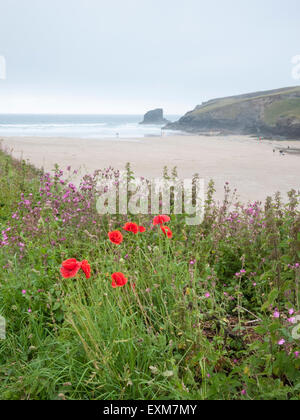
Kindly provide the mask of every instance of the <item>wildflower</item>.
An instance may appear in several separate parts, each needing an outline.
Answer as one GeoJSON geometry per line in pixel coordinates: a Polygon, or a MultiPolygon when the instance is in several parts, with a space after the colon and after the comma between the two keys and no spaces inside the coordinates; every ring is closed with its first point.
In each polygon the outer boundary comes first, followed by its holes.
{"type": "Polygon", "coordinates": [[[130,223],[126,223],[123,227],[124,230],[128,232],[130,232],[134,234],[137,234],[139,231],[139,226],[135,223],[134,223],[128,222],[130,223]]]}
{"type": "Polygon", "coordinates": [[[278,345],[281,346],[285,344],[285,340],[283,339],[282,339],[278,341],[278,345]]]}
{"type": "Polygon", "coordinates": [[[91,276],[91,269],[90,265],[87,260],[83,260],[81,263],[81,267],[87,279],[89,279],[91,276]]]}
{"type": "Polygon", "coordinates": [[[22,294],[25,295],[26,294],[26,290],[22,290],[22,294]]]}
{"type": "Polygon", "coordinates": [[[244,397],[247,393],[245,389],[244,388],[241,392],[241,393],[244,397]]]}
{"type": "Polygon", "coordinates": [[[163,231],[164,235],[168,237],[170,239],[172,238],[173,234],[170,228],[166,226],[161,226],[161,230],[163,231]]]}
{"type": "Polygon", "coordinates": [[[300,354],[300,352],[299,351],[295,351],[294,354],[297,359],[299,358],[300,354]]]}
{"type": "Polygon", "coordinates": [[[210,298],[210,293],[207,292],[205,295],[206,298],[210,298]]]}
{"type": "Polygon", "coordinates": [[[123,236],[121,232],[117,230],[108,233],[108,236],[111,242],[117,245],[120,245],[123,241],[123,236]]]}
{"type": "Polygon", "coordinates": [[[292,324],[296,324],[297,320],[296,321],[296,317],[291,317],[290,319],[289,317],[287,321],[292,324]]]}
{"type": "Polygon", "coordinates": [[[289,315],[293,315],[294,313],[294,309],[291,309],[288,311],[289,315]]]}
{"type": "Polygon", "coordinates": [[[276,309],[273,315],[273,316],[275,319],[279,319],[280,318],[280,314],[276,309]]]}
{"type": "Polygon", "coordinates": [[[72,258],[67,260],[62,263],[62,266],[60,270],[61,273],[64,278],[71,278],[76,276],[81,267],[81,263],[76,260],[77,259],[72,258]]]}
{"type": "Polygon", "coordinates": [[[143,226],[139,226],[139,231],[140,233],[144,233],[146,230],[147,229],[143,226]]]}
{"type": "Polygon", "coordinates": [[[124,275],[124,274],[120,272],[115,272],[117,273],[112,274],[111,279],[112,277],[112,286],[113,288],[122,287],[126,285],[128,281],[128,280],[124,275]]]}
{"type": "Polygon", "coordinates": [[[163,225],[163,224],[168,222],[170,221],[170,217],[166,215],[160,215],[156,216],[153,220],[153,224],[154,226],[157,225],[163,225]]]}
{"type": "Polygon", "coordinates": [[[28,312],[28,313],[32,313],[32,311],[29,307],[28,312]]]}

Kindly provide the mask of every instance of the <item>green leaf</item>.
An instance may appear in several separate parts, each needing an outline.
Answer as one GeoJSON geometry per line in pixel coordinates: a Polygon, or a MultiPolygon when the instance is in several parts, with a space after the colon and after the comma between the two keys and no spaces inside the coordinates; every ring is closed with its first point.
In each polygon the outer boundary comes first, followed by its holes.
{"type": "Polygon", "coordinates": [[[262,305],[262,310],[265,311],[269,306],[273,304],[278,297],[279,293],[278,289],[273,289],[269,294],[267,301],[262,305]]]}

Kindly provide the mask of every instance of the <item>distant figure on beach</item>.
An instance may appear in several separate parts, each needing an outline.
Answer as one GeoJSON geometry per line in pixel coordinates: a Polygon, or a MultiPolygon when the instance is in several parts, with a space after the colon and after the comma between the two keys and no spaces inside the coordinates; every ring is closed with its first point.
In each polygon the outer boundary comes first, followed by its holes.
{"type": "Polygon", "coordinates": [[[119,133],[116,133],[116,137],[119,138],[119,133]]]}

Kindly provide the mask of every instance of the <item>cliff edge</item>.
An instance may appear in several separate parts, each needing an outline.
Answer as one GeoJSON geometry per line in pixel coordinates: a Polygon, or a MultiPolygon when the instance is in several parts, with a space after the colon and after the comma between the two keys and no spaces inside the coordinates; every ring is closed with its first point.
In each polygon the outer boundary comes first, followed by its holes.
{"type": "Polygon", "coordinates": [[[177,122],[167,124],[165,128],[175,130],[180,130],[188,132],[197,133],[219,132],[221,134],[242,134],[274,137],[272,136],[279,136],[300,139],[300,87],[292,87],[268,91],[215,99],[204,103],[198,106],[192,111],[187,113],[177,122]]]}

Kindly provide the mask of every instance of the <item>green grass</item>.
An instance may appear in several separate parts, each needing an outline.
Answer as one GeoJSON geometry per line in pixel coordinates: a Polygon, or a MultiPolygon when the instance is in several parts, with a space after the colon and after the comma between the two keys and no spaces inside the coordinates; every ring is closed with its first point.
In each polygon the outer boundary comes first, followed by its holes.
{"type": "Polygon", "coordinates": [[[279,118],[295,118],[300,120],[300,98],[282,100],[274,103],[267,107],[264,114],[264,119],[266,123],[272,126],[276,125],[279,118]]]}
{"type": "MultiPolygon", "coordinates": [[[[237,106],[237,107],[243,103],[248,103],[254,100],[261,99],[269,97],[271,98],[278,95],[288,95],[300,92],[300,87],[293,88],[289,88],[272,91],[268,91],[267,93],[261,92],[256,94],[258,95],[251,97],[245,97],[241,98],[240,96],[218,99],[217,99],[202,106],[192,112],[193,115],[196,115],[212,111],[221,110],[228,107],[237,106]]],[[[293,104],[294,99],[280,99],[279,103],[275,102],[271,107],[276,106],[282,111],[279,112],[285,112],[285,104],[290,108],[293,104]]],[[[299,99],[295,99],[296,104],[296,109],[298,110],[299,99]]],[[[276,112],[276,109],[273,111],[276,112]]],[[[274,114],[274,116],[278,114],[274,114]]]]}
{"type": "MultiPolygon", "coordinates": [[[[165,238],[159,228],[152,228],[152,215],[128,218],[148,228],[144,234],[134,235],[123,231],[124,241],[118,248],[107,240],[108,230],[121,229],[126,218],[122,216],[99,216],[94,207],[94,190],[80,189],[81,199],[76,203],[79,193],[72,191],[64,198],[68,186],[59,182],[61,175],[57,175],[50,186],[46,185],[50,178],[24,163],[15,161],[0,150],[0,232],[7,230],[8,244],[0,247],[0,313],[7,321],[7,338],[0,341],[0,399],[95,399],[214,399],[300,399],[300,360],[294,353],[300,350],[299,341],[292,337],[292,325],[287,321],[289,308],[299,312],[299,269],[294,266],[300,259],[300,217],[297,208],[299,197],[296,192],[291,192],[287,204],[282,203],[279,196],[267,200],[265,207],[255,204],[243,208],[238,202],[233,213],[228,206],[229,190],[222,206],[214,204],[212,182],[207,197],[205,218],[201,226],[186,226],[184,215],[172,216],[169,225],[173,232],[171,241],[165,238]],[[59,269],[62,261],[72,257],[90,262],[93,276],[88,280],[80,273],[76,279],[62,279],[59,269]],[[129,283],[124,288],[112,289],[110,275],[119,270],[128,276],[129,283]],[[272,317],[276,307],[281,312],[280,320],[272,317]],[[278,340],[285,338],[285,344],[279,347],[278,340]]],[[[92,185],[92,178],[87,178],[86,183],[92,185]]],[[[57,167],[52,174],[60,174],[57,167]]]]}

